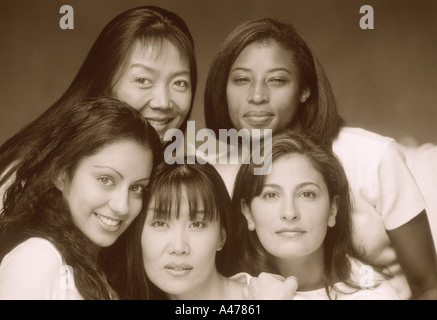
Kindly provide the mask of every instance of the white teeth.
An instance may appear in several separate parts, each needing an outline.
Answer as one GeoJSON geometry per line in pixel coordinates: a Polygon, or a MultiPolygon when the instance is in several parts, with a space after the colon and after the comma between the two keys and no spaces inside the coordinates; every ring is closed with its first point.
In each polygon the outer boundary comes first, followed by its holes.
{"type": "Polygon", "coordinates": [[[103,215],[96,214],[96,215],[99,219],[101,221],[105,224],[111,226],[118,226],[116,225],[120,224],[121,220],[117,220],[102,216],[103,215]]]}
{"type": "Polygon", "coordinates": [[[156,120],[148,119],[148,122],[152,125],[157,125],[155,126],[164,125],[170,122],[170,119],[166,120],[156,120]]]}

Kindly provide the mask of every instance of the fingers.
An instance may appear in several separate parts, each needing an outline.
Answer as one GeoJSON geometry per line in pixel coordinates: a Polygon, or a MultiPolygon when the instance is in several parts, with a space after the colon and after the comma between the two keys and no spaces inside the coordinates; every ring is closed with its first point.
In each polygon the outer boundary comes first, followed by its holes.
{"type": "Polygon", "coordinates": [[[297,288],[298,284],[296,278],[292,276],[286,279],[282,276],[268,273],[261,273],[258,277],[254,277],[250,279],[248,287],[244,290],[244,294],[247,299],[256,300],[287,300],[292,299],[297,288]]]}
{"type": "Polygon", "coordinates": [[[298,282],[296,277],[292,276],[289,276],[291,277],[286,278],[284,282],[285,284],[291,291],[295,292],[297,290],[298,286],[298,282]]]}

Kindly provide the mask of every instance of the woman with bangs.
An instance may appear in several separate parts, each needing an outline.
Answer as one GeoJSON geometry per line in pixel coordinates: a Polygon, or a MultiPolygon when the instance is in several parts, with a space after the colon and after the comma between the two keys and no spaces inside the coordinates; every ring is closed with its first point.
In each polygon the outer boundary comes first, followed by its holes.
{"type": "MultiPolygon", "coordinates": [[[[226,188],[218,172],[209,164],[190,163],[186,160],[183,164],[168,164],[164,162],[158,165],[155,177],[150,186],[150,193],[137,223],[130,233],[126,271],[127,279],[125,285],[126,299],[216,300],[240,300],[247,297],[247,284],[228,278],[233,268],[232,263],[235,259],[230,249],[234,234],[230,223],[231,201],[226,188]]],[[[276,288],[273,284],[269,288],[276,288]]]]}
{"type": "Polygon", "coordinates": [[[169,164],[162,162],[157,168],[155,177],[150,186],[150,191],[137,225],[131,236],[128,251],[128,280],[126,284],[127,299],[223,299],[224,297],[241,299],[242,284],[227,279],[227,264],[231,255],[228,236],[231,235],[228,215],[231,211],[231,200],[220,176],[211,165],[189,164],[169,164]]]}

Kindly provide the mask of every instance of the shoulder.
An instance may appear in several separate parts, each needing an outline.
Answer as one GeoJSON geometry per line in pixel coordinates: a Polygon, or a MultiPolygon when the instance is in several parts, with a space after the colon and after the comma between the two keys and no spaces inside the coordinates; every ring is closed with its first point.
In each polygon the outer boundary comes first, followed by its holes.
{"type": "Polygon", "coordinates": [[[231,280],[242,283],[249,284],[250,280],[253,277],[249,274],[244,272],[240,272],[228,278],[231,280]]]}
{"type": "Polygon", "coordinates": [[[363,129],[344,127],[341,131],[337,138],[333,142],[333,150],[342,163],[348,176],[352,173],[361,175],[366,180],[376,174],[381,170],[384,172],[391,172],[396,173],[400,171],[405,171],[407,167],[405,156],[398,144],[393,138],[387,137],[363,129]]]}
{"type": "MultiPolygon", "coordinates": [[[[355,259],[350,258],[352,270],[351,271],[351,278],[362,288],[348,294],[344,295],[339,299],[350,300],[399,300],[399,297],[395,290],[384,277],[382,274],[372,268],[372,266],[365,264],[355,259]]],[[[341,284],[342,289],[347,285],[341,284]]]]}
{"type": "Polygon", "coordinates": [[[373,132],[360,128],[345,127],[341,129],[339,134],[333,143],[333,148],[336,153],[344,150],[351,149],[365,152],[369,150],[376,151],[383,151],[388,145],[396,143],[394,139],[389,137],[383,136],[373,132]]]}
{"type": "Polygon", "coordinates": [[[4,257],[0,265],[0,298],[11,299],[41,299],[48,298],[52,291],[51,288],[59,286],[59,281],[62,264],[62,260],[61,256],[54,246],[47,240],[40,238],[30,238],[16,247],[4,257]]]}
{"type": "Polygon", "coordinates": [[[365,287],[361,289],[356,289],[356,291],[346,294],[339,295],[338,300],[401,300],[395,290],[388,282],[385,281],[380,283],[374,287],[365,287]]]}
{"type": "Polygon", "coordinates": [[[58,251],[52,243],[46,239],[34,237],[35,238],[30,238],[17,246],[10,252],[5,256],[3,261],[1,265],[6,262],[11,260],[19,262],[28,263],[32,263],[33,266],[43,264],[53,264],[62,265],[62,260],[61,256],[58,251]]]}

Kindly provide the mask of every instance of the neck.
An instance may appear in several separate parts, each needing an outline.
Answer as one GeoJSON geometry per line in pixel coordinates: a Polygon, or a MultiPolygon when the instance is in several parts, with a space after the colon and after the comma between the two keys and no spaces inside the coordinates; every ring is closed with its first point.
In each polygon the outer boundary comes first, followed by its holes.
{"type": "Polygon", "coordinates": [[[168,298],[172,300],[221,300],[225,299],[226,293],[226,278],[220,274],[215,270],[208,278],[207,280],[198,287],[190,291],[179,294],[168,294],[168,298]]]}
{"type": "Polygon", "coordinates": [[[298,291],[309,291],[319,289],[325,287],[324,262],[324,256],[323,249],[322,247],[310,255],[300,257],[283,259],[275,258],[280,274],[285,277],[294,276],[298,279],[298,291]]]}

